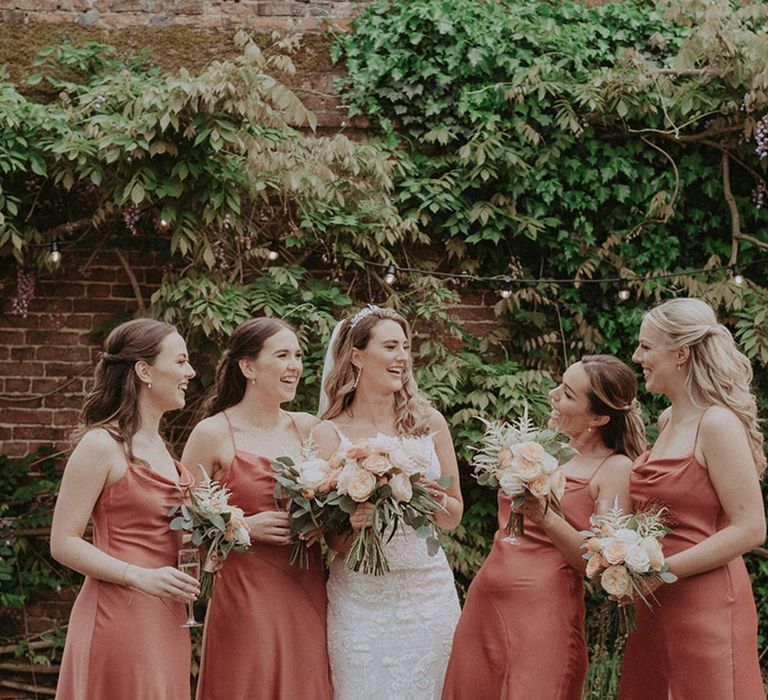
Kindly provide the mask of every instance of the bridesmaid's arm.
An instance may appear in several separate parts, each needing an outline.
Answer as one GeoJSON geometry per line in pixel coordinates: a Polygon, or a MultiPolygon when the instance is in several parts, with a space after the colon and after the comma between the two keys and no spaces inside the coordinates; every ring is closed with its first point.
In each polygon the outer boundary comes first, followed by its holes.
{"type": "Polygon", "coordinates": [[[227,426],[223,424],[224,418],[218,415],[204,419],[195,426],[188,438],[183,451],[181,459],[182,463],[192,475],[196,483],[200,482],[203,476],[201,467],[211,479],[222,468],[222,463],[229,464],[234,456],[234,450],[231,446],[231,439],[228,432],[227,426]],[[228,455],[221,454],[226,448],[230,449],[228,455]],[[223,425],[218,425],[220,420],[223,425]]]}
{"type": "MultiPolygon", "coordinates": [[[[529,496],[520,512],[524,513],[529,519],[542,527],[552,543],[562,554],[568,563],[582,575],[586,572],[586,561],[583,556],[585,550],[581,546],[586,539],[562,517],[550,508],[546,510],[543,500],[529,496]]],[[[595,479],[593,497],[597,513],[604,512],[617,502],[624,512],[630,512],[631,506],[629,491],[629,477],[632,462],[628,457],[621,455],[613,455],[601,468],[595,479]]],[[[589,525],[585,522],[585,528],[589,525]]]]}
{"type": "Polygon", "coordinates": [[[112,583],[131,586],[155,596],[176,598],[184,601],[195,598],[199,590],[196,580],[172,567],[148,569],[130,564],[106,553],[84,539],[84,534],[94,507],[103,489],[120,479],[126,471],[125,456],[120,445],[103,428],[87,432],[71,455],[65,468],[54,512],[51,533],[51,556],[62,564],[87,576],[112,583]]]}
{"type": "Polygon", "coordinates": [[[451,530],[459,526],[463,513],[463,500],[460,488],[458,464],[449,427],[444,417],[436,410],[432,408],[430,419],[430,431],[433,435],[435,448],[441,467],[441,476],[452,476],[452,484],[447,488],[442,490],[446,497],[443,504],[446,510],[435,514],[434,523],[443,530],[451,530]]]}
{"type": "Polygon", "coordinates": [[[670,570],[680,578],[691,576],[717,568],[740,556],[751,549],[762,544],[766,533],[765,517],[759,481],[746,431],[737,416],[725,407],[715,406],[707,410],[701,421],[699,440],[702,455],[712,483],[728,520],[728,525],[696,545],[668,558],[670,570]]]}

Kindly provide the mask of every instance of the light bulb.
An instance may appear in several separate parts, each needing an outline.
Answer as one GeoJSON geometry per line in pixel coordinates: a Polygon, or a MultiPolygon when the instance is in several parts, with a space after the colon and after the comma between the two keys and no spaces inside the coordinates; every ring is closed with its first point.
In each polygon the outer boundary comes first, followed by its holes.
{"type": "Polygon", "coordinates": [[[625,301],[629,299],[630,295],[630,291],[628,288],[624,287],[619,290],[618,295],[619,299],[623,301],[625,301]]]}
{"type": "Polygon", "coordinates": [[[62,256],[60,249],[60,245],[58,241],[54,241],[51,243],[51,247],[49,255],[49,260],[54,264],[58,264],[61,262],[62,256]]]}
{"type": "Polygon", "coordinates": [[[740,271],[739,265],[735,264],[732,267],[732,278],[733,282],[737,285],[742,285],[744,282],[744,278],[740,271]]]}
{"type": "Polygon", "coordinates": [[[269,249],[267,255],[268,260],[273,262],[279,259],[279,251],[277,241],[273,240],[270,244],[269,249]]]}
{"type": "Polygon", "coordinates": [[[396,269],[394,265],[390,264],[387,268],[386,273],[384,277],[384,281],[389,285],[393,285],[396,281],[396,269]]]}
{"type": "Polygon", "coordinates": [[[512,293],[513,292],[509,289],[502,289],[500,292],[500,296],[504,299],[506,299],[510,297],[512,293]]]}

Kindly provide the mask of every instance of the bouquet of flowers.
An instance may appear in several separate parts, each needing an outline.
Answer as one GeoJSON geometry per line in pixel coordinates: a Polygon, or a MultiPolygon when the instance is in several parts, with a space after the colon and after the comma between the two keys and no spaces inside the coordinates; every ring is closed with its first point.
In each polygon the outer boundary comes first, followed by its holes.
{"type": "MultiPolygon", "coordinates": [[[[289,499],[288,509],[291,515],[290,524],[292,537],[318,529],[324,530],[331,529],[340,530],[350,511],[346,512],[339,507],[339,497],[336,491],[337,479],[340,469],[338,465],[332,467],[330,461],[324,460],[317,455],[314,445],[309,443],[302,451],[297,459],[286,456],[277,458],[270,466],[275,473],[275,498],[278,502],[289,499]]],[[[304,542],[296,540],[288,563],[303,568],[309,568],[309,552],[304,542]]]]}
{"type": "MultiPolygon", "coordinates": [[[[346,563],[351,570],[379,575],[390,571],[383,545],[385,533],[389,532],[388,541],[395,535],[401,521],[415,530],[426,541],[428,553],[433,556],[439,549],[439,540],[432,516],[443,507],[429,493],[422,480],[422,476],[430,465],[433,453],[431,438],[406,439],[381,435],[362,441],[336,454],[331,462],[339,467],[336,490],[340,509],[352,512],[358,503],[369,502],[375,505],[372,526],[361,530],[347,556],[346,563]]],[[[451,484],[451,477],[443,477],[436,482],[444,488],[451,484]]]]}
{"type": "MultiPolygon", "coordinates": [[[[579,533],[587,538],[582,546],[586,549],[584,557],[587,561],[586,576],[592,580],[599,576],[601,588],[615,598],[638,597],[650,607],[649,598],[654,596],[650,584],[656,578],[665,583],[672,583],[678,579],[667,567],[660,540],[670,531],[664,524],[665,507],[656,507],[640,514],[625,514],[617,503],[605,514],[594,514],[591,518],[591,529],[579,533]]],[[[636,628],[635,609],[632,604],[619,606],[619,617],[621,630],[628,633],[636,628]]]]}
{"type": "Polygon", "coordinates": [[[200,466],[204,476],[204,480],[191,490],[188,501],[174,507],[167,513],[172,519],[169,526],[173,530],[181,530],[191,533],[192,545],[206,545],[207,552],[202,568],[200,583],[200,598],[206,599],[212,596],[214,575],[231,551],[244,552],[250,545],[250,533],[246,525],[243,510],[228,503],[230,493],[225,487],[210,478],[200,466]]]}
{"type": "MultiPolygon", "coordinates": [[[[513,499],[514,508],[521,506],[526,493],[546,498],[549,504],[560,512],[560,503],[565,487],[565,474],[560,467],[577,453],[560,440],[556,431],[538,428],[529,418],[527,406],[522,416],[513,422],[488,421],[480,419],[486,426],[483,442],[479,447],[472,448],[475,452],[472,462],[477,480],[482,485],[498,489],[513,499]]],[[[512,511],[506,528],[509,536],[524,535],[524,520],[522,514],[512,511]]]]}

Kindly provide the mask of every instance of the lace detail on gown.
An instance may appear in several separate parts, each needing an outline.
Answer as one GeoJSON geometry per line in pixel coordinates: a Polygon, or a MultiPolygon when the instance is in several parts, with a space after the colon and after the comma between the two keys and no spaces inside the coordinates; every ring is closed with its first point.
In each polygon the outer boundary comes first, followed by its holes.
{"type": "MultiPolygon", "coordinates": [[[[440,697],[454,631],[460,612],[453,576],[442,549],[434,557],[428,554],[425,540],[418,537],[412,529],[406,526],[399,529],[385,547],[391,571],[381,576],[353,572],[347,568],[343,557],[337,557],[332,564],[328,584],[328,647],[333,680],[335,700],[359,700],[364,697],[379,700],[431,700],[440,697]]],[[[440,465],[430,436],[400,439],[428,441],[433,458],[424,476],[429,479],[440,478],[440,465]]],[[[340,433],[341,442],[349,444],[348,440],[340,433]]]]}

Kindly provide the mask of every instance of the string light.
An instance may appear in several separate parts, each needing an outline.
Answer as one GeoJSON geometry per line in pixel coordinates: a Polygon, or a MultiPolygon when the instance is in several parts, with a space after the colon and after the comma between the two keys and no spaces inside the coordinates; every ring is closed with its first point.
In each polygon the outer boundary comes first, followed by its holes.
{"type": "Polygon", "coordinates": [[[60,243],[58,240],[54,240],[50,245],[50,251],[48,257],[51,263],[55,264],[59,264],[62,258],[62,254],[60,250],[60,243]]]}
{"type": "MultiPolygon", "coordinates": [[[[357,258],[357,262],[369,266],[383,268],[389,273],[391,267],[401,273],[431,276],[463,282],[502,284],[499,294],[503,298],[508,298],[513,294],[509,287],[513,284],[524,286],[548,285],[553,286],[570,286],[615,284],[619,286],[617,294],[622,301],[631,298],[631,290],[626,277],[582,278],[578,279],[560,278],[513,278],[508,275],[498,275],[490,276],[474,275],[464,272],[445,272],[405,266],[394,267],[391,263],[379,262],[357,258]]],[[[734,283],[743,284],[744,277],[737,265],[722,265],[724,266],[692,269],[676,272],[664,272],[632,277],[632,283],[689,277],[726,271],[731,273],[734,283]]],[[[750,261],[743,266],[747,267],[768,263],[768,256],[750,261]]]]}
{"type": "Polygon", "coordinates": [[[622,301],[627,301],[630,297],[630,290],[628,282],[623,282],[620,287],[618,294],[618,298],[622,301]]]}
{"type": "Polygon", "coordinates": [[[279,259],[279,250],[277,241],[273,240],[270,244],[269,249],[267,255],[267,259],[273,262],[279,259]]]}
{"type": "Polygon", "coordinates": [[[389,264],[387,268],[385,273],[384,280],[387,284],[391,286],[395,283],[397,278],[396,275],[396,268],[393,264],[389,264]]]}
{"type": "Polygon", "coordinates": [[[170,222],[166,219],[165,218],[161,218],[159,224],[162,229],[166,229],[170,226],[170,222]]]}

